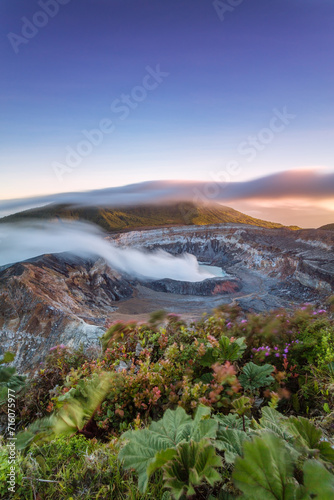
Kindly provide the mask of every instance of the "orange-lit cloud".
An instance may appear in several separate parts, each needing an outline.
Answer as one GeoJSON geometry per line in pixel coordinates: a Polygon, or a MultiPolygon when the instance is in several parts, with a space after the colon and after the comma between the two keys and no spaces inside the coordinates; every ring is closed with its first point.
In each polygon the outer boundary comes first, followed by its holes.
{"type": "Polygon", "coordinates": [[[53,203],[74,206],[98,206],[111,207],[132,206],[140,204],[162,204],[172,202],[185,201],[208,204],[214,202],[232,206],[248,213],[256,211],[260,214],[275,215],[275,220],[281,221],[289,216],[289,224],[302,224],[293,218],[298,211],[298,220],[301,220],[300,215],[304,213],[303,224],[310,225],[309,221],[316,215],[317,225],[328,222],[328,218],[334,219],[334,173],[322,173],[312,170],[303,171],[302,170],[283,172],[252,180],[240,182],[168,181],[152,181],[124,186],[86,192],[64,193],[27,199],[0,201],[0,214],[13,213],[24,209],[29,206],[53,203]]]}

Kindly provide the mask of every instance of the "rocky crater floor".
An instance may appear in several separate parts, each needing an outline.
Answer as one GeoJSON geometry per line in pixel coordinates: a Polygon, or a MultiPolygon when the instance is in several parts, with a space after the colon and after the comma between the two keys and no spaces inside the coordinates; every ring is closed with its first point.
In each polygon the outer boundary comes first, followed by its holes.
{"type": "Polygon", "coordinates": [[[227,275],[193,283],[166,279],[154,281],[137,280],[113,270],[100,258],[85,260],[66,254],[46,255],[20,263],[0,268],[0,351],[12,350],[17,353],[15,363],[23,372],[35,369],[52,347],[58,344],[78,346],[82,343],[87,346],[98,346],[100,337],[111,321],[135,319],[139,321],[145,321],[151,312],[160,309],[180,314],[187,319],[198,319],[202,314],[222,304],[238,304],[246,311],[260,312],[281,307],[290,307],[306,302],[321,302],[334,292],[334,233],[329,231],[305,230],[269,229],[237,224],[226,224],[211,226],[189,226],[137,231],[111,235],[107,238],[118,245],[150,251],[161,248],[175,255],[187,252],[196,256],[200,262],[222,268],[227,275]]]}
{"type": "Polygon", "coordinates": [[[225,225],[170,228],[147,231],[136,231],[110,236],[117,244],[150,250],[161,248],[175,255],[187,252],[196,256],[199,261],[220,267],[231,276],[238,275],[238,270],[254,271],[264,278],[269,277],[281,283],[290,279],[297,283],[320,294],[330,294],[334,288],[334,233],[330,231],[316,230],[301,230],[295,231],[284,229],[267,229],[239,224],[225,224],[225,225]]]}

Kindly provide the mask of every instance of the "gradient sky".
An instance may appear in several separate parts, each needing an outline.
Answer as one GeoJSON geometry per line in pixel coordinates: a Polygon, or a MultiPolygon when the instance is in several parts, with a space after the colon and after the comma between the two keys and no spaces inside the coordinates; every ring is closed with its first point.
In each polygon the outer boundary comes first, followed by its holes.
{"type": "Polygon", "coordinates": [[[333,146],[334,142],[334,2],[330,0],[244,0],[221,20],[210,0],[70,0],[59,6],[59,12],[24,43],[17,44],[15,53],[12,33],[21,36],[26,17],[30,22],[41,8],[36,0],[2,0],[0,5],[1,109],[1,174],[0,199],[100,188],[156,179],[180,179],[211,180],[224,172],[229,161],[237,162],[241,167],[231,180],[238,182],[289,169],[312,168],[334,172],[333,146]],[[105,117],[113,121],[115,131],[104,135],[102,144],[93,147],[91,153],[73,170],[57,177],[53,167],[55,162],[65,163],[66,147],[75,148],[85,138],[81,131],[96,128],[105,117]],[[111,108],[111,103],[141,84],[149,66],[154,69],[157,65],[170,74],[123,120],[111,108]],[[256,136],[272,122],[275,110],[284,110],[295,116],[254,155],[240,153],[240,146],[252,136],[256,136]]]}

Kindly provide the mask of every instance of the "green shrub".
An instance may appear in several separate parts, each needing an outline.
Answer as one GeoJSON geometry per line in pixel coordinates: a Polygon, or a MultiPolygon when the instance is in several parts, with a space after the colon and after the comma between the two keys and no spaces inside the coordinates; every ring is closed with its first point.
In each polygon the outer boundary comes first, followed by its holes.
{"type": "MultiPolygon", "coordinates": [[[[185,498],[195,494],[203,498],[228,500],[243,494],[243,498],[252,498],[252,484],[245,482],[245,469],[260,481],[258,500],[267,486],[279,498],[289,498],[288,493],[297,498],[332,498],[334,390],[333,319],[323,311],[306,307],[292,312],[282,311],[246,316],[237,308],[224,306],[212,316],[204,315],[199,322],[187,324],[171,314],[163,327],[160,323],[163,315],[159,312],[149,324],[119,323],[112,325],[103,339],[103,350],[89,353],[60,346],[53,349],[35,378],[29,380],[17,399],[17,427],[27,429],[18,435],[17,447],[24,449],[24,454],[17,452],[17,484],[14,498],[69,499],[115,498],[150,499],[185,498]],[[311,471],[316,471],[323,480],[322,491],[312,482],[311,471]],[[118,454],[124,461],[125,471],[117,459],[118,454]],[[259,462],[260,455],[266,458],[264,463],[259,462]],[[119,372],[121,360],[125,369],[119,372]],[[272,467],[266,468],[270,458],[272,467]]],[[[0,446],[0,473],[3,479],[8,468],[6,447],[3,442],[0,446]]],[[[1,426],[6,420],[6,406],[1,407],[1,426]]],[[[8,493],[2,485],[1,496],[7,500],[8,493]]]]}
{"type": "Polygon", "coordinates": [[[222,464],[216,455],[214,448],[210,443],[210,438],[215,438],[218,425],[215,420],[208,418],[210,414],[210,409],[202,406],[197,410],[194,420],[180,407],[176,411],[167,410],[160,421],[152,423],[149,428],[140,430],[126,432],[121,438],[128,441],[119,453],[119,459],[123,461],[126,469],[135,469],[138,474],[138,486],[140,491],[145,492],[150,476],[157,470],[163,468],[167,488],[171,488],[179,499],[183,491],[193,491],[193,487],[199,485],[204,478],[210,482],[217,480],[217,474],[209,470],[222,464]],[[170,474],[178,462],[183,472],[178,478],[177,484],[172,482],[170,474]],[[202,464],[196,461],[196,450],[204,460],[202,464]],[[205,471],[209,471],[208,477],[205,476],[205,471]],[[185,443],[192,446],[184,447],[185,443]],[[196,471],[190,471],[194,466],[196,471]],[[193,444],[197,442],[198,446],[193,444]]]}

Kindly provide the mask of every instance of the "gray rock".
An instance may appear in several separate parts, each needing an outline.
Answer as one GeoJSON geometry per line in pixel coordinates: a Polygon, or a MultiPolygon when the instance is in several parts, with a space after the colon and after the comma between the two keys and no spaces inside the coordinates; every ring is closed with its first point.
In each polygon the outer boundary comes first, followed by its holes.
{"type": "Polygon", "coordinates": [[[138,357],[142,351],[143,349],[143,348],[139,342],[138,342],[136,346],[135,353],[136,357],[138,357]]]}
{"type": "Polygon", "coordinates": [[[115,368],[116,372],[120,372],[124,370],[128,370],[129,368],[129,367],[122,359],[119,363],[119,365],[115,368]]]}

